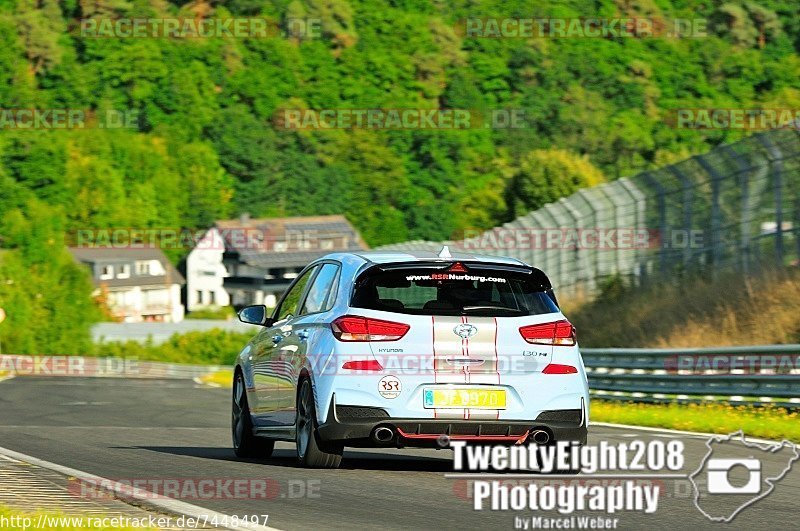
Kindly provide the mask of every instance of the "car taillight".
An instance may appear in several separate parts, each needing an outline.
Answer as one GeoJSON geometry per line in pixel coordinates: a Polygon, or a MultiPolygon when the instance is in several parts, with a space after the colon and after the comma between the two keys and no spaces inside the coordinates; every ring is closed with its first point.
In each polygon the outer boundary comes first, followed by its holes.
{"type": "Polygon", "coordinates": [[[576,367],[570,365],[556,364],[551,363],[546,366],[543,371],[544,374],[575,374],[578,372],[576,367]]]}
{"type": "Polygon", "coordinates": [[[576,336],[574,328],[568,320],[561,320],[560,321],[526,326],[519,329],[521,335],[528,343],[550,345],[571,346],[576,344],[576,336]]]}
{"type": "Polygon", "coordinates": [[[376,360],[352,360],[344,363],[342,366],[343,369],[353,370],[370,371],[381,371],[383,368],[380,363],[376,360]]]}
{"type": "Polygon", "coordinates": [[[341,341],[351,341],[355,342],[366,341],[393,341],[401,339],[409,330],[410,326],[406,324],[359,316],[342,316],[333,321],[331,325],[334,336],[341,341]]]}

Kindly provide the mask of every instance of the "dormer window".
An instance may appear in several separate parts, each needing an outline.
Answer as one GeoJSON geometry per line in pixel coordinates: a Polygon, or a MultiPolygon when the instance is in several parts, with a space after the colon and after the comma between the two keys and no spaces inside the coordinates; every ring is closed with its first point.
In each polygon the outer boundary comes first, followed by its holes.
{"type": "Polygon", "coordinates": [[[114,275],[114,267],[111,265],[105,265],[101,267],[100,280],[108,280],[113,279],[114,275]]]}
{"type": "Polygon", "coordinates": [[[118,273],[117,274],[117,278],[120,279],[126,279],[130,278],[130,265],[128,264],[125,264],[121,265],[118,273]]]}
{"type": "Polygon", "coordinates": [[[150,275],[150,261],[138,261],[135,263],[136,273],[138,275],[150,275]]]}

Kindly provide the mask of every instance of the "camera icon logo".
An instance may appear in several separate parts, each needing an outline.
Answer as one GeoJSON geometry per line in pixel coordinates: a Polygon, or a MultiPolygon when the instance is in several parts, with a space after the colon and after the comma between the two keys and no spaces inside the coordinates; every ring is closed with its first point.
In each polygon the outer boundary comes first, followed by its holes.
{"type": "Polygon", "coordinates": [[[758,494],[761,490],[761,462],[756,459],[709,459],[707,463],[707,492],[710,494],[758,494]],[[735,486],[730,479],[730,472],[740,466],[745,467],[749,473],[749,477],[746,483],[740,486],[735,486]]]}
{"type": "Polygon", "coordinates": [[[706,442],[707,451],[696,470],[688,476],[694,491],[694,503],[698,510],[711,521],[729,523],[742,511],[767,496],[774,491],[777,482],[781,481],[790,471],[794,463],[800,460],[800,447],[787,440],[777,442],[747,440],[740,430],[726,436],[720,435],[711,436],[706,442]]]}

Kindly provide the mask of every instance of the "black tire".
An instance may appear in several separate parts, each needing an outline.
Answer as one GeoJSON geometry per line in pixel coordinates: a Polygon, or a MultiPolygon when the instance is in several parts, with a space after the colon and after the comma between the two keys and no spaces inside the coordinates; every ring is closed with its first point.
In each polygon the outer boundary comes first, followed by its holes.
{"type": "Polygon", "coordinates": [[[296,419],[296,442],[298,463],[302,466],[309,468],[338,468],[341,462],[343,450],[343,446],[323,442],[319,440],[313,391],[309,378],[304,378],[300,383],[297,396],[296,419]]]}
{"type": "Polygon", "coordinates": [[[269,458],[273,452],[275,443],[273,440],[255,436],[253,432],[253,426],[248,403],[245,385],[242,373],[237,371],[234,380],[232,400],[232,437],[235,456],[242,458],[269,458]]]}

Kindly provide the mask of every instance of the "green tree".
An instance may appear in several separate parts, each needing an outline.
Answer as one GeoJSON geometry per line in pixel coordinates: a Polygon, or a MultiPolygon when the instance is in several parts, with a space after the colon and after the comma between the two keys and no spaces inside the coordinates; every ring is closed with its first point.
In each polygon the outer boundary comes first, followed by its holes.
{"type": "Polygon", "coordinates": [[[568,196],[580,188],[597,185],[605,180],[601,171],[591,164],[587,157],[578,155],[564,150],[553,149],[551,150],[534,150],[521,160],[516,174],[510,182],[507,192],[507,203],[513,207],[513,216],[519,216],[541,207],[562,197],[568,196]]]}

